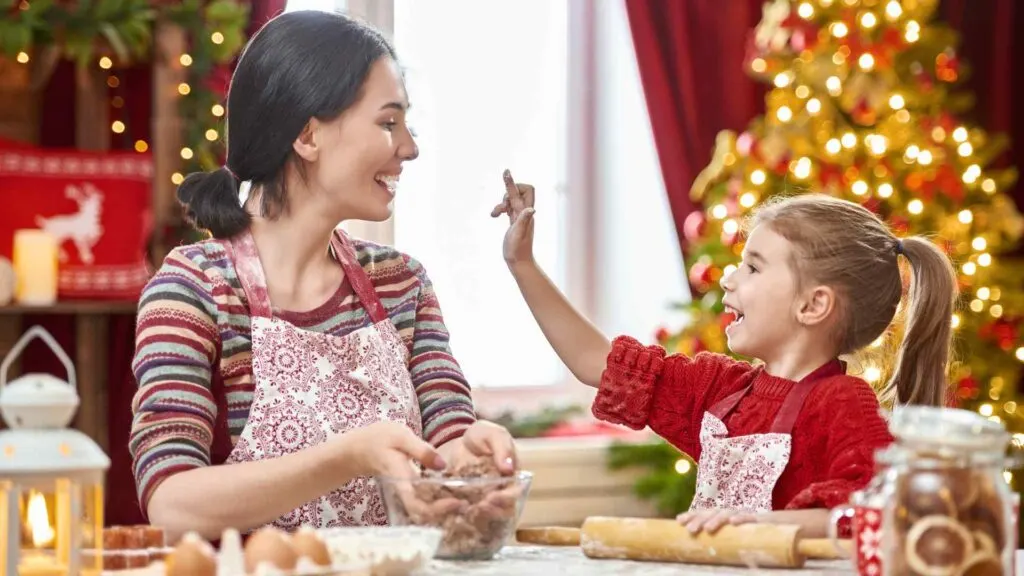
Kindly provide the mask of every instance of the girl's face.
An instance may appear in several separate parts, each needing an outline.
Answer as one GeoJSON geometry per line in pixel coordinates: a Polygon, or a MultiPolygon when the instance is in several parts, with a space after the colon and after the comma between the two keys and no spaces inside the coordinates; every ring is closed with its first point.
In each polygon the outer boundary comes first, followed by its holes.
{"type": "Polygon", "coordinates": [[[784,349],[801,327],[796,315],[798,281],[792,266],[793,248],[790,242],[767,227],[757,226],[749,236],[745,245],[742,262],[735,271],[722,278],[721,285],[725,293],[722,304],[737,317],[726,329],[729,348],[736,354],[769,362],[779,357],[784,349]]]}
{"type": "Polygon", "coordinates": [[[329,209],[337,212],[340,218],[374,221],[385,221],[391,214],[391,205],[396,193],[403,162],[413,160],[418,156],[418,149],[406,122],[406,115],[409,105],[403,81],[396,63],[391,58],[382,58],[374,63],[362,87],[361,97],[337,118],[328,122],[311,121],[309,130],[296,141],[296,150],[311,163],[307,167],[307,179],[314,194],[326,197],[329,209]],[[311,138],[315,145],[315,154],[311,158],[302,141],[311,138]]]}

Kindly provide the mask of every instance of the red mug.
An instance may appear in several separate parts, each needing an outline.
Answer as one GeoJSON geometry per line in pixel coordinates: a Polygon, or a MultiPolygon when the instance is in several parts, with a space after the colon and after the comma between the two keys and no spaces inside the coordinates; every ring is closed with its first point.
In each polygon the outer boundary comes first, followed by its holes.
{"type": "Polygon", "coordinates": [[[856,491],[851,497],[851,504],[835,508],[830,512],[829,537],[842,556],[848,556],[853,560],[857,573],[862,576],[882,576],[882,522],[883,514],[881,508],[867,504],[865,494],[856,491]],[[840,546],[839,530],[840,522],[844,519],[850,519],[851,545],[850,549],[840,546]]]}

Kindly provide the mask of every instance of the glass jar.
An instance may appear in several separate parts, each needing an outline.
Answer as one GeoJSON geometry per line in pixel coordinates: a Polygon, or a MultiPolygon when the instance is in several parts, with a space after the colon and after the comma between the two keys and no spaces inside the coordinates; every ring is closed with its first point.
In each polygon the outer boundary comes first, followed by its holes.
{"type": "Polygon", "coordinates": [[[965,410],[913,406],[901,408],[892,414],[890,428],[901,450],[893,467],[891,492],[885,504],[882,527],[883,543],[882,565],[886,574],[930,576],[954,576],[962,574],[1012,574],[1014,546],[1012,492],[1003,477],[1009,435],[1002,424],[965,410]]]}

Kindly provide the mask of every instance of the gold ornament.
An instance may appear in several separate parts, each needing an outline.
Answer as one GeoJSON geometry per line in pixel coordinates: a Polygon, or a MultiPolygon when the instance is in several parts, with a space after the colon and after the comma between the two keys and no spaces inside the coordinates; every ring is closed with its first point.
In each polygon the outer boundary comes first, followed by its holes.
{"type": "Polygon", "coordinates": [[[691,187],[690,198],[696,201],[701,200],[711,185],[718,181],[726,167],[726,159],[731,154],[735,157],[735,150],[736,134],[729,130],[724,130],[717,133],[715,147],[711,161],[696,177],[691,187]]]}
{"type": "Polygon", "coordinates": [[[789,0],[774,0],[763,5],[762,12],[762,19],[755,29],[754,41],[757,48],[762,52],[779,52],[785,49],[788,44],[791,33],[783,24],[789,16],[791,8],[789,0]]]}

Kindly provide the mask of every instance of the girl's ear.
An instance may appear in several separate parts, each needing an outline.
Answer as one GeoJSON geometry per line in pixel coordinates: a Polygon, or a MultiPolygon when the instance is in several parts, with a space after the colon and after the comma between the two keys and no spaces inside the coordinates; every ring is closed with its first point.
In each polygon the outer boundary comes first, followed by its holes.
{"type": "Polygon", "coordinates": [[[836,306],[836,295],[834,290],[828,286],[817,286],[807,291],[802,300],[798,303],[797,316],[797,320],[802,324],[808,326],[818,325],[824,322],[833,312],[836,306]]]}

